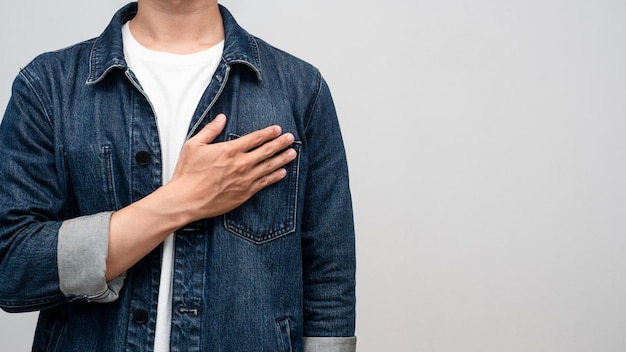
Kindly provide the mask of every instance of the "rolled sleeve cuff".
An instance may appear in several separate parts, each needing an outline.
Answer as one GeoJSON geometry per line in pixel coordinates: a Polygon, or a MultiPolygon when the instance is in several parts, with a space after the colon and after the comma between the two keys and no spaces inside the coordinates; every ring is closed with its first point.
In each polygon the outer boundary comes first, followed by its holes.
{"type": "Polygon", "coordinates": [[[352,337],[304,337],[304,345],[303,352],[356,352],[356,337],[354,336],[352,337]]]}
{"type": "Polygon", "coordinates": [[[92,302],[107,303],[117,299],[126,275],[123,274],[109,282],[106,281],[106,259],[108,254],[109,226],[112,212],[105,212],[64,221],[59,230],[59,235],[57,251],[57,257],[60,289],[66,297],[71,300],[83,299],[92,302]]]}

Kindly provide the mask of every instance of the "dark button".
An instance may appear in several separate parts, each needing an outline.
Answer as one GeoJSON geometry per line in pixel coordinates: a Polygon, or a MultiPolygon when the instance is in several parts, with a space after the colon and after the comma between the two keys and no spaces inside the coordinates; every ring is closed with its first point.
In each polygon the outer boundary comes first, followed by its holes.
{"type": "Polygon", "coordinates": [[[148,311],[147,311],[143,309],[136,309],[133,314],[133,318],[136,323],[143,324],[147,322],[149,316],[148,311]]]}
{"type": "Polygon", "coordinates": [[[146,151],[140,151],[136,153],[135,157],[136,161],[139,165],[144,166],[149,164],[151,160],[151,154],[146,151]]]}

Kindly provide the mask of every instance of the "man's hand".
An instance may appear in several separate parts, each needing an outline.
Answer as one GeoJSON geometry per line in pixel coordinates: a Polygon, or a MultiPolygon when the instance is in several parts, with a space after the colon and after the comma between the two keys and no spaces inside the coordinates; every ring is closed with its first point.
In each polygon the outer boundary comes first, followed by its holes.
{"type": "Polygon", "coordinates": [[[184,206],[193,220],[217,216],[225,213],[237,207],[265,187],[281,180],[287,174],[283,167],[296,158],[296,151],[288,147],[294,142],[294,136],[289,133],[281,135],[281,128],[277,126],[267,127],[231,141],[211,144],[222,131],[226,122],[226,117],[220,114],[196,135],[185,143],[174,172],[172,180],[164,187],[179,199],[176,203],[184,206]]]}
{"type": "Polygon", "coordinates": [[[110,222],[106,277],[109,281],[127,270],[162,242],[170,233],[191,222],[201,219],[221,215],[239,206],[260,190],[285,178],[286,172],[283,167],[296,158],[296,151],[288,147],[294,142],[294,136],[289,133],[283,134],[279,126],[271,126],[246,135],[235,140],[211,144],[224,128],[227,118],[223,115],[219,115],[202,130],[184,144],[171,181],[144,198],[114,213],[110,222]]]}

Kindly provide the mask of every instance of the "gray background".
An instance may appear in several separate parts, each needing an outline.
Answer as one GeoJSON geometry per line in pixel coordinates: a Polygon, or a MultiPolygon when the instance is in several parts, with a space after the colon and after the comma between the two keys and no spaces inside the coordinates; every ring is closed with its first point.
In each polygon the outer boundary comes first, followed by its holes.
{"type": "MultiPolygon", "coordinates": [[[[525,351],[626,351],[626,137],[626,3],[620,0],[431,1],[223,0],[246,29],[318,66],[331,86],[340,116],[351,170],[358,238],[358,334],[360,351],[525,351]]],[[[0,73],[0,103],[5,106],[16,71],[38,53],[65,46],[100,33],[122,1],[7,1],[0,5],[0,35],[3,51],[0,73]]],[[[36,316],[0,314],[1,351],[28,351],[36,316]]]]}

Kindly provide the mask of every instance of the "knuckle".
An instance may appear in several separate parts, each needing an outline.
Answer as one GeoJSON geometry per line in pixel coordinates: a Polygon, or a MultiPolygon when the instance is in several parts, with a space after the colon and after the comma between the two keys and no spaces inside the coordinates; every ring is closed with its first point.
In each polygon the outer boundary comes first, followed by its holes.
{"type": "Polygon", "coordinates": [[[246,141],[247,149],[252,149],[261,146],[265,141],[263,134],[258,131],[243,137],[242,141],[246,141]]]}
{"type": "Polygon", "coordinates": [[[263,133],[258,132],[260,133],[254,133],[254,139],[255,145],[258,146],[262,144],[267,140],[267,136],[263,133]]]}
{"type": "Polygon", "coordinates": [[[267,175],[260,178],[258,184],[258,189],[257,191],[269,185],[269,180],[267,175]]]}
{"type": "Polygon", "coordinates": [[[272,174],[270,174],[263,177],[263,187],[266,187],[276,182],[276,180],[274,180],[274,175],[272,174]]]}
{"type": "Polygon", "coordinates": [[[246,175],[247,171],[247,166],[244,164],[240,162],[235,162],[232,166],[232,170],[235,175],[240,178],[242,178],[246,175]]]}
{"type": "Polygon", "coordinates": [[[223,148],[222,152],[225,157],[231,158],[235,157],[238,151],[236,147],[233,143],[230,143],[226,142],[228,143],[223,143],[222,148],[223,148]]]}
{"type": "Polygon", "coordinates": [[[212,123],[207,124],[204,129],[206,133],[207,132],[210,133],[214,133],[218,131],[218,129],[216,125],[212,122],[212,123]]]}

